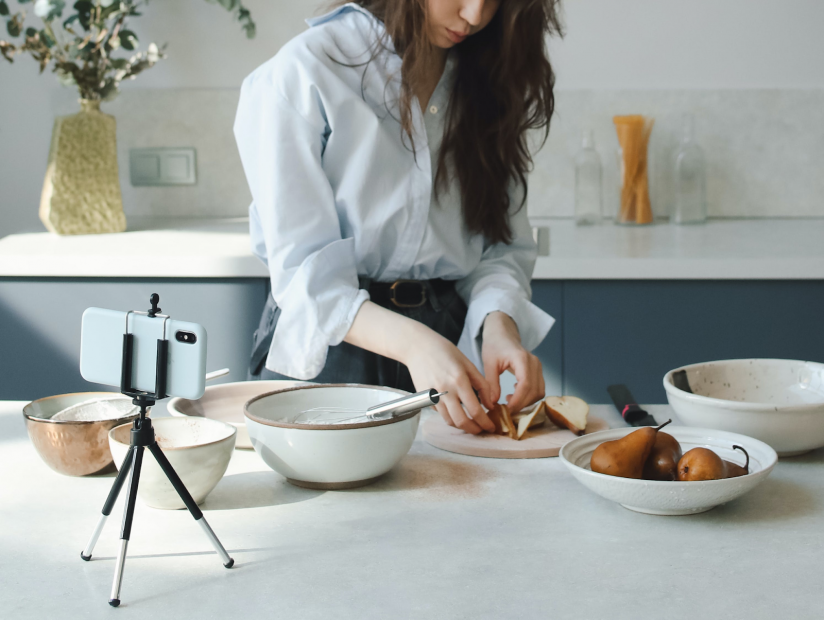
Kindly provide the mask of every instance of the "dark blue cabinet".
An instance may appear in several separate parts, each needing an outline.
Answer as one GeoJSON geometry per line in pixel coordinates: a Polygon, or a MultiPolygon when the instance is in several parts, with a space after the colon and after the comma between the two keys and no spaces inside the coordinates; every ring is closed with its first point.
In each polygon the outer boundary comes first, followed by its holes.
{"type": "MultiPolygon", "coordinates": [[[[736,357],[776,357],[824,361],[824,281],[604,281],[533,281],[533,302],[557,319],[547,338],[535,351],[544,366],[547,394],[573,394],[593,403],[609,402],[605,387],[611,383],[627,383],[641,403],[666,403],[661,380],[666,371],[688,363],[736,357]]],[[[266,279],[126,279],[0,278],[0,399],[28,400],[48,395],[96,389],[79,375],[80,318],[85,307],[96,306],[120,309],[146,309],[151,292],[161,294],[161,307],[173,316],[205,325],[209,336],[208,370],[231,367],[230,380],[244,380],[246,375],[252,336],[269,290],[266,279]]],[[[502,379],[505,394],[512,382],[502,379]]]]}
{"type": "Polygon", "coordinates": [[[824,361],[824,282],[816,281],[570,281],[563,284],[562,342],[564,391],[593,403],[610,402],[605,389],[610,383],[626,383],[641,403],[666,403],[662,381],[667,370],[686,364],[730,358],[767,357],[824,361]]]}
{"type": "Polygon", "coordinates": [[[173,317],[202,324],[206,329],[208,337],[207,371],[229,366],[232,373],[221,381],[245,380],[253,335],[269,289],[265,279],[156,279],[150,280],[128,279],[110,280],[106,279],[0,278],[0,400],[29,400],[50,395],[108,388],[87,383],[79,374],[80,329],[82,313],[87,307],[94,306],[122,310],[133,309],[148,310],[150,293],[159,292],[161,309],[173,317]]]}
{"type": "Polygon", "coordinates": [[[556,321],[545,340],[537,347],[534,353],[542,362],[547,395],[563,393],[563,335],[562,331],[563,297],[563,284],[559,282],[539,281],[533,281],[533,302],[556,319],[556,321]]]}

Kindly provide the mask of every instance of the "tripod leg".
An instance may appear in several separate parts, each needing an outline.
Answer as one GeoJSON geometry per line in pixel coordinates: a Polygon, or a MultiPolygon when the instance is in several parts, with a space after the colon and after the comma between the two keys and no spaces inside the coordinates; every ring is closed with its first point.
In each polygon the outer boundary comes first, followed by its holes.
{"type": "Polygon", "coordinates": [[[109,604],[114,607],[120,606],[120,592],[128,544],[130,536],[143,456],[143,446],[133,446],[134,453],[128,497],[124,512],[121,536],[121,544],[117,560],[109,604]]]}
{"type": "Polygon", "coordinates": [[[208,524],[201,511],[182,482],[156,442],[148,446],[158,463],[194,518],[200,525],[204,531],[223,562],[225,568],[231,568],[235,561],[229,556],[225,549],[208,524]]]}
{"type": "Polygon", "coordinates": [[[134,455],[133,448],[130,448],[122,464],[102,510],[102,514],[86,547],[81,553],[81,558],[85,561],[90,561],[94,547],[101,533],[107,519],[110,514],[125,480],[131,469],[132,460],[134,455]]]}

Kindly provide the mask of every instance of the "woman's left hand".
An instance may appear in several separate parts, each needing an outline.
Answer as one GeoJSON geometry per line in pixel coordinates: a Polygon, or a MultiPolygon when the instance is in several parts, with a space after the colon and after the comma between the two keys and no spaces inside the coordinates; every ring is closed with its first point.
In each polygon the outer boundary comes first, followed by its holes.
{"type": "Polygon", "coordinates": [[[522,346],[519,333],[515,322],[503,312],[491,312],[485,319],[483,330],[482,358],[485,377],[492,391],[491,396],[493,402],[498,402],[501,393],[500,376],[505,370],[510,370],[516,377],[515,393],[506,397],[509,408],[514,412],[543,398],[545,394],[545,387],[541,361],[522,346]]]}

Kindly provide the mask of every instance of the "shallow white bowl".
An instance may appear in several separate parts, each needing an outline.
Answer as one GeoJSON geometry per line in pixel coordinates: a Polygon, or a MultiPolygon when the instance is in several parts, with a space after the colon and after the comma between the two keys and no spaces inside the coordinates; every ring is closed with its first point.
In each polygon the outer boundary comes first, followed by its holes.
{"type": "Polygon", "coordinates": [[[237,428],[237,437],[235,448],[252,450],[252,445],[248,434],[244,412],[245,403],[256,396],[274,391],[305,384],[306,382],[278,380],[265,380],[263,381],[245,381],[220,384],[206,387],[203,397],[197,400],[190,400],[178,397],[172,398],[167,406],[168,412],[173,416],[186,416],[207,418],[229,423],[237,428]]]}
{"type": "MultiPolygon", "coordinates": [[[[153,424],[158,444],[195,501],[200,505],[224,475],[231,458],[237,432],[236,427],[223,422],[201,418],[180,417],[153,419],[153,424]]],[[[144,449],[142,466],[137,495],[149,506],[162,509],[180,509],[186,507],[149,450],[144,449]]],[[[125,424],[112,429],[109,433],[109,445],[116,464],[119,470],[129,448],[131,424],[125,424]]]]}
{"type": "Polygon", "coordinates": [[[624,478],[592,472],[590,468],[591,455],[597,446],[604,442],[614,440],[633,432],[637,428],[620,428],[603,431],[580,437],[567,444],[561,449],[560,458],[576,479],[592,491],[633,511],[656,515],[686,515],[704,512],[718,505],[734,500],[754,488],[767,477],[777,461],[777,454],[771,447],[762,442],[739,434],[699,428],[668,426],[665,432],[678,439],[684,453],[695,447],[705,447],[711,449],[724,459],[743,465],[744,458],[740,451],[731,449],[734,444],[745,448],[750,456],[749,475],[721,480],[684,482],[672,481],[652,481],[624,478]]]}
{"type": "Polygon", "coordinates": [[[668,400],[683,424],[690,426],[707,427],[741,433],[761,440],[772,446],[780,456],[794,456],[824,446],[824,364],[803,361],[770,359],[742,359],[718,361],[690,365],[667,372],[663,381],[668,400]],[[684,369],[693,394],[678,389],[673,383],[673,374],[684,369]]]}
{"type": "Polygon", "coordinates": [[[248,432],[253,446],[267,464],[293,484],[310,488],[331,489],[351,488],[368,484],[395,466],[411,448],[419,425],[420,410],[406,413],[391,420],[353,424],[320,425],[283,422],[304,410],[317,407],[342,407],[362,410],[397,398],[407,392],[384,387],[342,384],[338,385],[310,385],[292,388],[256,397],[245,405],[248,432]]]}

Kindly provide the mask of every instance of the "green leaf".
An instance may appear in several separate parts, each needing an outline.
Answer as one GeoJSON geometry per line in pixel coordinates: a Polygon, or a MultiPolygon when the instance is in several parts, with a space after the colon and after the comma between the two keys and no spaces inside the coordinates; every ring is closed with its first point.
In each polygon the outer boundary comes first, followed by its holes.
{"type": "Polygon", "coordinates": [[[21,33],[21,25],[14,20],[9,20],[7,23],[7,31],[10,36],[15,37],[19,36],[21,33]]]}
{"type": "Polygon", "coordinates": [[[119,34],[120,42],[122,47],[127,50],[131,51],[136,49],[139,45],[139,41],[137,35],[133,31],[127,30],[121,30],[119,34]]]}
{"type": "Polygon", "coordinates": [[[0,16],[8,16],[10,12],[7,4],[4,0],[0,0],[0,16]]]}

